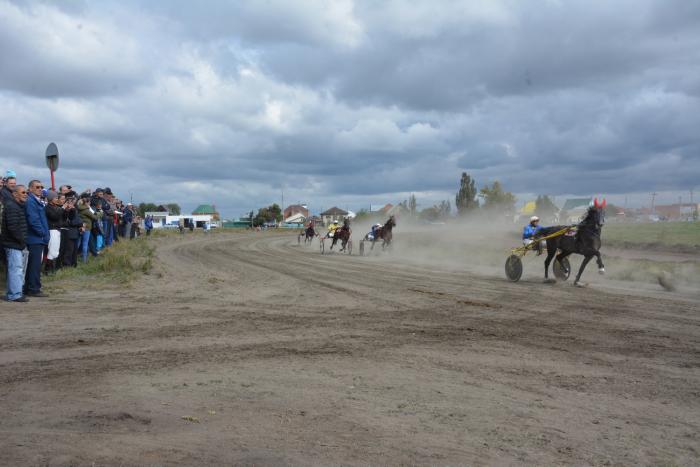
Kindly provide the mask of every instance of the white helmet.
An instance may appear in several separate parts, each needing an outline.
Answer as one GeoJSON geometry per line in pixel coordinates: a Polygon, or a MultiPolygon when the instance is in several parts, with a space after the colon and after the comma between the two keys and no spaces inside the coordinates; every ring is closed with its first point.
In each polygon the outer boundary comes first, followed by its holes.
{"type": "Polygon", "coordinates": [[[337,224],[340,222],[338,220],[334,220],[333,223],[333,224],[337,224]]]}
{"type": "Polygon", "coordinates": [[[375,227],[379,227],[383,226],[379,223],[374,224],[375,227]]]}
{"type": "Polygon", "coordinates": [[[532,222],[539,221],[540,220],[538,216],[533,216],[530,218],[530,222],[532,222]]]}

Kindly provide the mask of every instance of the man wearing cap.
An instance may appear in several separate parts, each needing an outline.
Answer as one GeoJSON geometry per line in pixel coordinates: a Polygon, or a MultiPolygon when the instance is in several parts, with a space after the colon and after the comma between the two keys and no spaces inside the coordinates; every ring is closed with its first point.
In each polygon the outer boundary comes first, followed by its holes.
{"type": "Polygon", "coordinates": [[[41,197],[43,186],[40,180],[32,180],[29,184],[29,193],[25,207],[27,224],[27,246],[29,254],[25,278],[25,295],[41,297],[48,296],[41,291],[41,269],[44,249],[48,244],[50,238],[47,219],[41,197]]]}
{"type": "Polygon", "coordinates": [[[537,241],[535,248],[538,256],[541,255],[544,247],[543,243],[546,242],[538,241],[536,238],[539,232],[543,228],[539,224],[540,220],[538,216],[532,216],[530,219],[530,223],[524,227],[523,232],[522,239],[525,246],[529,245],[536,241],[537,241]]]}
{"type": "Polygon", "coordinates": [[[7,291],[6,300],[16,302],[25,302],[29,300],[23,294],[23,287],[25,280],[25,271],[27,224],[25,212],[25,205],[27,198],[27,187],[20,185],[15,187],[13,198],[4,202],[5,206],[2,218],[2,233],[0,237],[7,259],[7,291]]]}
{"type": "Polygon", "coordinates": [[[104,189],[103,200],[103,207],[102,207],[104,215],[103,220],[105,232],[105,246],[111,246],[115,235],[114,232],[114,222],[115,210],[114,197],[111,188],[108,187],[104,189]]]}
{"type": "Polygon", "coordinates": [[[91,233],[93,223],[98,222],[99,219],[96,212],[92,208],[90,204],[90,195],[87,193],[82,193],[76,207],[82,222],[82,227],[80,230],[80,249],[82,253],[83,262],[87,262],[89,252],[94,256],[98,255],[95,244],[94,239],[91,233]]]}

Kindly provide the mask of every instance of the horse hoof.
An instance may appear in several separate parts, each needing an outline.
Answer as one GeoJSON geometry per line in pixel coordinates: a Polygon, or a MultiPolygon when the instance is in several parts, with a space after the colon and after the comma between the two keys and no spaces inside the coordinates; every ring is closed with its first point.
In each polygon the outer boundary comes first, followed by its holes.
{"type": "Polygon", "coordinates": [[[547,278],[542,281],[546,284],[555,284],[556,282],[556,280],[551,278],[547,278]]]}
{"type": "Polygon", "coordinates": [[[599,272],[600,275],[604,275],[605,273],[605,269],[603,268],[599,268],[598,272],[599,272]]]}
{"type": "Polygon", "coordinates": [[[589,285],[588,284],[579,282],[575,282],[573,285],[576,287],[581,288],[585,288],[589,285]]]}

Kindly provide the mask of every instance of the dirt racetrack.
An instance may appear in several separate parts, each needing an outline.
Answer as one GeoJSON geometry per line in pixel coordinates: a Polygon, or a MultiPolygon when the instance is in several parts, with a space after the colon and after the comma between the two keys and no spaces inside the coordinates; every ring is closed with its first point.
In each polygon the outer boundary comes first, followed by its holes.
{"type": "Polygon", "coordinates": [[[515,284],[505,281],[501,270],[484,273],[404,259],[400,254],[365,257],[319,254],[317,246],[301,247],[291,235],[220,233],[159,238],[156,269],[127,288],[71,290],[24,306],[0,303],[0,465],[326,465],[330,464],[391,465],[698,465],[700,461],[700,318],[698,294],[667,294],[633,286],[609,287],[600,279],[586,289],[540,283],[539,270],[515,284]]]}

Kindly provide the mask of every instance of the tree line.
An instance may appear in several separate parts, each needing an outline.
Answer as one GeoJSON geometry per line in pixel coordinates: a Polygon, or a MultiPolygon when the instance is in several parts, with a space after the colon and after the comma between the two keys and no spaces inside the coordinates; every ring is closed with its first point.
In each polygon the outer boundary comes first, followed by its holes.
{"type": "MultiPolygon", "coordinates": [[[[467,172],[463,172],[460,179],[459,188],[455,196],[454,205],[457,217],[468,217],[474,215],[491,217],[512,218],[516,211],[516,198],[514,194],[505,190],[500,181],[495,181],[478,189],[475,180],[467,172]]],[[[402,211],[410,216],[430,222],[441,221],[453,216],[453,212],[450,200],[445,200],[421,210],[417,209],[417,201],[415,195],[411,194],[409,198],[399,203],[402,211]]],[[[540,218],[554,219],[559,212],[559,208],[555,205],[550,197],[546,195],[538,195],[535,212],[540,218]]],[[[369,212],[361,211],[360,214],[369,216],[369,212]]]]}

